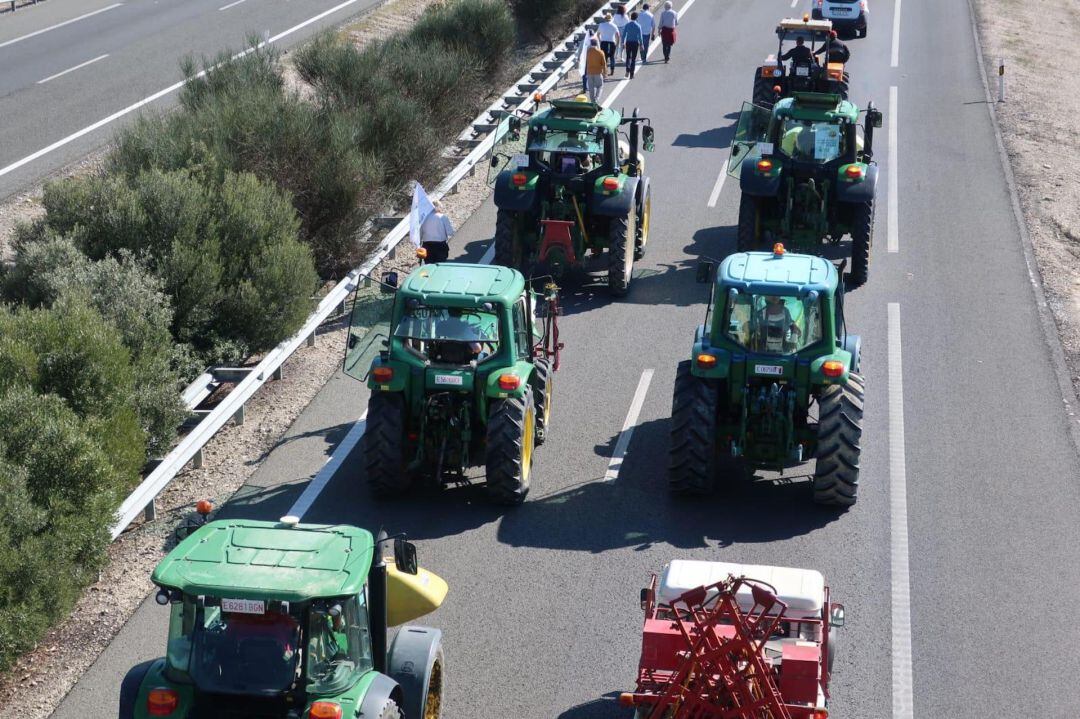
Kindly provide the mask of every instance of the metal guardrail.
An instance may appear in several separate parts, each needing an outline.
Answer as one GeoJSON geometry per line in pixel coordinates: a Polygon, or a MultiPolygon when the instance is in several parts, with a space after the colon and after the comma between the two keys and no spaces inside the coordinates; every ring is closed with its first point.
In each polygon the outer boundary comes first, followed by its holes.
{"type": "MultiPolygon", "coordinates": [[[[184,402],[196,415],[197,422],[190,431],[121,504],[111,534],[114,540],[142,514],[153,519],[155,498],[190,461],[201,468],[202,450],[218,431],[233,419],[242,422],[245,404],[269,379],[280,378],[282,365],[303,344],[313,345],[317,330],[336,308],[343,305],[351,294],[397,246],[409,233],[408,217],[398,221],[364,263],[335,286],[320,302],[317,308],[297,333],[277,346],[252,368],[216,368],[208,370],[183,391],[184,402]],[[194,409],[224,382],[237,382],[231,392],[209,412],[199,412],[194,409]]],[[[504,118],[517,111],[528,110],[536,104],[532,93],[548,93],[577,63],[576,45],[618,1],[612,0],[604,5],[593,18],[578,27],[504,93],[502,99],[476,118],[455,144],[472,149],[429,195],[435,200],[448,193],[483,161],[505,132],[504,118]]],[[[630,11],[644,0],[623,1],[630,11]]]]}
{"type": "Polygon", "coordinates": [[[44,2],[44,0],[17,0],[7,0],[10,4],[10,11],[13,12],[18,8],[16,7],[25,6],[31,4],[35,5],[39,2],[44,2]]]}

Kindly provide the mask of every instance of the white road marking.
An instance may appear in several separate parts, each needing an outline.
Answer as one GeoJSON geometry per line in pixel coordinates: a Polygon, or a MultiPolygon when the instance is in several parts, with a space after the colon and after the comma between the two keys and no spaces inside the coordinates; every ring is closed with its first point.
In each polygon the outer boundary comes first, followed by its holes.
{"type": "Polygon", "coordinates": [[[901,343],[900,304],[888,303],[888,369],[890,497],[891,571],[892,701],[892,719],[913,719],[913,708],[910,591],[904,415],[903,375],[901,343]]]}
{"type": "MultiPolygon", "coordinates": [[[[0,169],[1,177],[62,147],[144,106],[181,88],[188,81],[184,80],[163,89],[78,131],[7,166],[0,169]]],[[[345,0],[345,1],[274,36],[261,43],[257,47],[273,43],[348,6],[355,4],[359,0],[345,0]]],[[[235,60],[249,53],[255,48],[250,48],[233,56],[235,60]]],[[[195,78],[203,77],[207,71],[205,70],[198,73],[195,78]]]]}
{"type": "Polygon", "coordinates": [[[794,9],[797,5],[799,1],[800,0],[792,0],[790,7],[794,9]]]}
{"type": "Polygon", "coordinates": [[[479,264],[490,264],[494,258],[495,252],[495,244],[493,240],[489,245],[487,249],[484,254],[479,261],[479,264]]]}
{"type": "Polygon", "coordinates": [[[696,1],[697,0],[688,0],[679,11],[679,19],[681,20],[683,16],[696,1]]]}
{"type": "Polygon", "coordinates": [[[237,0],[219,8],[219,11],[223,11],[245,2],[247,0],[237,0]]]}
{"type": "Polygon", "coordinates": [[[727,159],[725,159],[719,176],[716,182],[709,198],[708,205],[709,208],[715,208],[717,204],[725,182],[728,175],[727,170],[727,159]]]}
{"type": "Polygon", "coordinates": [[[622,429],[619,435],[603,481],[608,482],[613,482],[617,479],[646,395],[654,372],[654,369],[646,369],[642,373],[627,416],[622,429]]]}
{"type": "Polygon", "coordinates": [[[887,244],[889,253],[897,253],[899,249],[898,220],[898,87],[891,85],[889,94],[888,125],[888,173],[887,182],[888,186],[887,195],[887,244]]]}
{"type": "Polygon", "coordinates": [[[43,84],[74,71],[82,68],[106,58],[109,57],[109,54],[104,54],[100,56],[77,65],[38,81],[36,84],[43,84]]]}
{"type": "Polygon", "coordinates": [[[365,433],[367,410],[363,414],[353,426],[339,445],[334,449],[332,454],[322,468],[311,481],[297,500],[284,516],[295,516],[301,518],[308,512],[329,481],[338,471],[346,459],[365,433]]]}
{"type": "Polygon", "coordinates": [[[899,66],[900,32],[902,0],[895,0],[893,23],[892,36],[891,66],[895,68],[899,66]]]}
{"type": "Polygon", "coordinates": [[[4,42],[0,44],[0,48],[8,46],[36,36],[67,25],[116,8],[121,6],[125,3],[116,3],[114,4],[50,26],[4,42]]]}

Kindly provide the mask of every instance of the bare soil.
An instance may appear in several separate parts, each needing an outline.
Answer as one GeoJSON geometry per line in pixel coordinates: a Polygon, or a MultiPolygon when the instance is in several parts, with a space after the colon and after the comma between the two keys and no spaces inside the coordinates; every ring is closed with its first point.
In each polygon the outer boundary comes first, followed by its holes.
{"type": "Polygon", "coordinates": [[[997,100],[998,60],[1004,57],[1006,69],[1006,101],[995,106],[1047,298],[1060,333],[1074,387],[1080,392],[1080,77],[1076,73],[1048,71],[1061,65],[1062,49],[1074,46],[1076,30],[1080,25],[1080,4],[1074,0],[975,0],[979,31],[993,97],[997,100]]]}

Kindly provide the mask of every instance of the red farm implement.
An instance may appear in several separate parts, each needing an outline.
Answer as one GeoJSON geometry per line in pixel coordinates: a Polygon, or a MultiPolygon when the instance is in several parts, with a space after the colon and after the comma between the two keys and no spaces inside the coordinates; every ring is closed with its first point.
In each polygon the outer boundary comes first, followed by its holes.
{"type": "Polygon", "coordinates": [[[829,603],[829,592],[820,573],[808,570],[694,561],[674,561],[641,592],[645,617],[636,692],[621,695],[621,702],[637,707],[637,719],[826,719],[828,686],[836,640],[829,632],[844,622],[843,606],[829,603]]]}

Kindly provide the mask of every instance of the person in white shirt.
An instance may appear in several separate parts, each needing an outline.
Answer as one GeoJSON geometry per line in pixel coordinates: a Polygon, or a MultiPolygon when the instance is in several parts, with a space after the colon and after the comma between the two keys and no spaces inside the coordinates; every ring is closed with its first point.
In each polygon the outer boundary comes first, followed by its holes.
{"type": "Polygon", "coordinates": [[[646,3],[641,7],[643,8],[638,17],[637,22],[642,30],[641,56],[643,65],[647,63],[647,55],[650,42],[655,36],[656,21],[653,14],[650,10],[650,4],[646,3]]]}
{"type": "Polygon", "coordinates": [[[665,62],[666,63],[670,61],[671,48],[675,44],[677,35],[676,29],[678,25],[678,13],[672,9],[673,4],[670,0],[665,3],[665,8],[660,17],[659,24],[665,62]]]}
{"type": "Polygon", "coordinates": [[[424,221],[421,225],[420,230],[421,247],[427,251],[426,262],[431,263],[445,262],[448,258],[449,252],[448,241],[456,233],[450,220],[443,212],[443,206],[441,201],[435,201],[433,205],[435,209],[424,221]]]}
{"type": "Polygon", "coordinates": [[[601,48],[608,59],[609,67],[609,74],[614,74],[616,50],[621,40],[621,37],[618,29],[612,20],[611,14],[604,14],[604,21],[598,25],[596,34],[599,39],[601,48]]]}
{"type": "Polygon", "coordinates": [[[618,55],[621,59],[624,49],[624,29],[629,20],[625,5],[620,4],[615,7],[615,14],[613,22],[619,32],[618,51],[618,55]]]}

